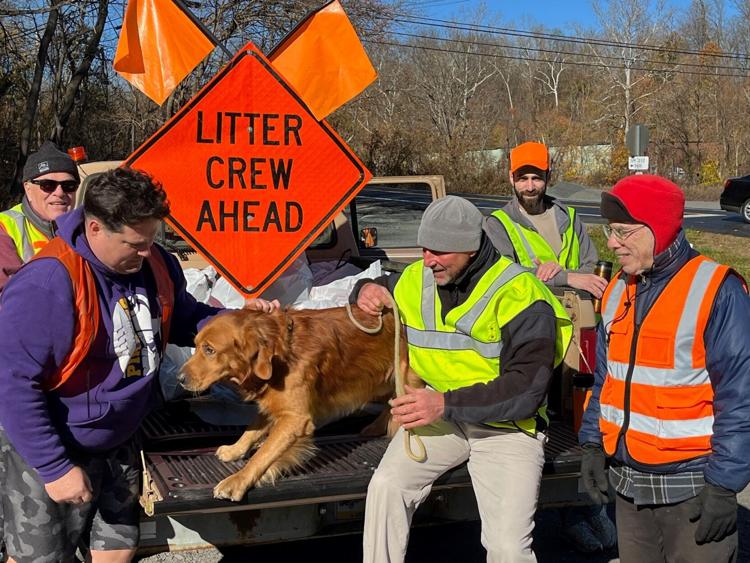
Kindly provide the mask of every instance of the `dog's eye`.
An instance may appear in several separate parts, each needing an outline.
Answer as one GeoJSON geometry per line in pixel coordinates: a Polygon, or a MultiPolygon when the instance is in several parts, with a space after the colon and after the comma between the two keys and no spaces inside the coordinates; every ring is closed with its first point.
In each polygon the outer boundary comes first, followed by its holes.
{"type": "Polygon", "coordinates": [[[202,352],[207,356],[211,356],[215,354],[215,350],[211,346],[207,344],[203,344],[202,347],[202,352]]]}

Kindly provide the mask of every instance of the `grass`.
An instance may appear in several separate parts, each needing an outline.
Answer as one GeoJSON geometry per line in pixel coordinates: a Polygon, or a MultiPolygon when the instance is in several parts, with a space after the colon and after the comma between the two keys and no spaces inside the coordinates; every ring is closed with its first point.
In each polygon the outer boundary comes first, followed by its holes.
{"type": "MultiPolygon", "coordinates": [[[[725,264],[733,268],[743,276],[746,280],[750,279],[750,246],[747,238],[729,235],[703,232],[689,228],[686,233],[688,239],[695,249],[719,263],[725,264]]],[[[600,259],[611,261],[616,269],[618,264],[613,252],[607,248],[601,225],[589,225],[587,229],[590,236],[599,253],[600,259]]]]}

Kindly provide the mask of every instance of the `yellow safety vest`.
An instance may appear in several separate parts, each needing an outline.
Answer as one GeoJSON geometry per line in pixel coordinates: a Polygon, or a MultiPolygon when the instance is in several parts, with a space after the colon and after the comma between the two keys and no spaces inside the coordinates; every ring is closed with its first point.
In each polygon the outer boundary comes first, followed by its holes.
{"type": "Polygon", "coordinates": [[[0,224],[12,239],[16,248],[17,253],[24,263],[28,262],[38,251],[45,246],[49,239],[31,223],[22,211],[22,204],[19,204],[7,210],[0,213],[0,224]]]}
{"type": "MultiPolygon", "coordinates": [[[[536,301],[548,302],[556,315],[555,367],[562,361],[572,336],[572,324],[563,307],[545,285],[538,281],[536,277],[505,257],[501,257],[482,277],[465,302],[451,310],[442,321],[441,305],[432,270],[423,266],[423,259],[406,267],[397,283],[394,294],[407,335],[410,367],[430,386],[440,392],[447,391],[493,380],[500,375],[500,354],[502,349],[501,328],[536,301]]],[[[492,422],[492,426],[507,428],[519,428],[529,433],[536,432],[536,419],[532,417],[524,420],[492,422]]],[[[539,413],[546,421],[546,405],[539,408],[539,413]]]]}
{"type": "Polygon", "coordinates": [[[562,242],[560,254],[556,255],[550,245],[539,233],[534,230],[519,224],[512,220],[507,213],[502,210],[497,210],[492,213],[503,225],[514,248],[518,261],[522,266],[532,268],[536,266],[534,259],[538,259],[540,263],[555,262],[561,265],[564,269],[573,270],[580,268],[580,242],[574,228],[575,211],[572,207],[568,207],[569,225],[561,236],[562,242]]]}

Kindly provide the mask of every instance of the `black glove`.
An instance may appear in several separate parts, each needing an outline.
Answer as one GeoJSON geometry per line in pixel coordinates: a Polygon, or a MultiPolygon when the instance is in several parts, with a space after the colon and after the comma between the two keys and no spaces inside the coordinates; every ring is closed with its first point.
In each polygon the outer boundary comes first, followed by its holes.
{"type": "Polygon", "coordinates": [[[690,517],[691,523],[700,520],[695,535],[695,539],[698,544],[721,540],[736,531],[737,511],[737,498],[735,492],[713,484],[707,483],[697,497],[698,501],[693,507],[690,517]]]}
{"type": "Polygon", "coordinates": [[[590,444],[584,444],[581,465],[581,474],[584,487],[587,492],[594,503],[601,505],[609,502],[608,493],[609,486],[605,466],[606,457],[600,445],[590,444]]]}

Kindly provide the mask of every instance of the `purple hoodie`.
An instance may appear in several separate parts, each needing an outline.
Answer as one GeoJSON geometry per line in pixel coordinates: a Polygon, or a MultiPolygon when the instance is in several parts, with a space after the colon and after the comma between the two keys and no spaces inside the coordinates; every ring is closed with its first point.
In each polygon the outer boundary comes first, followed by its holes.
{"type": "MultiPolygon", "coordinates": [[[[76,209],[58,219],[59,235],[91,264],[99,289],[100,318],[98,334],[84,363],[73,378],[55,391],[43,393],[42,384],[72,348],[77,313],[69,275],[61,263],[53,259],[32,260],[14,275],[0,296],[0,422],[11,442],[21,455],[48,483],[62,476],[73,467],[76,456],[89,452],[104,452],[120,445],[132,436],[150,410],[158,401],[158,368],[161,358],[160,309],[156,296],[155,282],[147,263],[137,274],[123,275],[112,272],[94,256],[84,235],[82,209],[76,209]]],[[[168,341],[183,346],[191,345],[200,323],[221,310],[197,302],[185,289],[185,279],[176,259],[155,244],[152,251],[162,253],[175,286],[175,303],[168,341]]]]}

